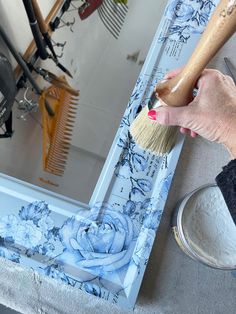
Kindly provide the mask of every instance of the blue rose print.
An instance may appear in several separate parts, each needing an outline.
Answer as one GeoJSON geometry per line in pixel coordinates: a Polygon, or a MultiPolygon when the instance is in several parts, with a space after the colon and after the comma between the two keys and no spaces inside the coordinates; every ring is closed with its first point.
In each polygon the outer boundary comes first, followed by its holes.
{"type": "Polygon", "coordinates": [[[147,179],[135,179],[132,177],[130,177],[131,186],[131,190],[129,194],[129,198],[131,199],[132,198],[138,201],[142,200],[144,196],[146,196],[147,193],[151,192],[152,188],[152,184],[151,180],[147,179]]]}
{"type": "Polygon", "coordinates": [[[95,296],[100,297],[101,297],[101,288],[98,286],[94,284],[90,283],[85,283],[83,286],[84,290],[89,293],[95,296]]]}
{"type": "Polygon", "coordinates": [[[48,276],[48,277],[56,279],[61,281],[72,286],[76,286],[75,285],[77,281],[71,278],[64,273],[63,269],[60,265],[54,264],[49,266],[48,266],[45,268],[40,268],[40,272],[48,276]]]}
{"type": "Polygon", "coordinates": [[[191,4],[186,1],[174,0],[176,1],[171,2],[167,9],[165,13],[165,16],[170,19],[175,19],[178,23],[189,21],[192,17],[193,16],[195,11],[191,4]]]}
{"type": "Polygon", "coordinates": [[[81,212],[75,217],[68,219],[62,227],[60,231],[60,237],[65,249],[59,259],[64,265],[68,264],[76,266],[83,270],[93,274],[96,276],[103,277],[110,276],[115,272],[120,270],[125,271],[124,266],[127,266],[130,261],[135,243],[135,234],[133,224],[129,216],[104,208],[102,210],[95,207],[87,212],[81,212]]]}
{"type": "Polygon", "coordinates": [[[20,263],[20,254],[16,252],[13,252],[4,247],[0,247],[0,256],[7,259],[17,263],[20,263]]]}
{"type": "Polygon", "coordinates": [[[130,188],[129,199],[135,198],[136,201],[144,196],[152,190],[152,184],[151,180],[147,179],[137,179],[135,175],[146,170],[148,166],[148,155],[146,156],[138,151],[136,145],[129,132],[126,139],[121,138],[119,139],[118,146],[122,148],[123,152],[120,158],[115,167],[115,175],[121,179],[125,179],[130,181],[130,188]]]}
{"type": "Polygon", "coordinates": [[[151,210],[146,212],[145,215],[143,222],[143,226],[146,228],[154,230],[156,230],[158,227],[161,219],[162,211],[161,211],[157,209],[155,210],[151,210]]]}
{"type": "Polygon", "coordinates": [[[203,32],[206,25],[215,7],[214,3],[209,0],[200,0],[196,1],[188,0],[185,1],[181,0],[175,0],[170,3],[167,7],[164,14],[166,18],[172,21],[168,33],[163,36],[165,37],[160,37],[158,41],[164,41],[168,39],[173,39],[177,40],[181,42],[187,42],[191,34],[195,33],[199,34],[203,32]]]}
{"type": "Polygon", "coordinates": [[[11,238],[16,231],[18,226],[19,221],[18,217],[12,214],[10,215],[5,216],[0,219],[0,236],[4,238],[11,238]]]}
{"type": "Polygon", "coordinates": [[[143,171],[147,168],[148,164],[146,159],[143,155],[138,152],[137,153],[137,148],[135,143],[130,134],[131,133],[128,133],[126,138],[120,138],[118,144],[118,145],[121,149],[122,147],[123,153],[119,161],[116,166],[116,170],[115,172],[116,176],[124,179],[125,178],[129,178],[130,174],[131,173],[143,171]]]}
{"type": "Polygon", "coordinates": [[[145,228],[142,228],[138,238],[137,241],[133,257],[132,258],[135,264],[135,265],[140,266],[141,262],[142,261],[146,262],[150,255],[152,247],[155,237],[155,232],[156,231],[145,228]]]}
{"type": "Polygon", "coordinates": [[[134,201],[128,200],[124,206],[123,207],[123,212],[127,215],[131,217],[132,217],[136,210],[136,203],[134,201]]]}
{"type": "Polygon", "coordinates": [[[31,203],[26,206],[23,206],[21,210],[19,212],[19,217],[23,220],[32,220],[34,224],[36,224],[37,225],[40,220],[45,216],[48,216],[50,213],[48,206],[48,204],[44,201],[36,201],[32,203],[31,203]]]}
{"type": "Polygon", "coordinates": [[[51,218],[50,216],[51,212],[49,209],[48,204],[44,201],[36,201],[34,202],[27,205],[28,206],[23,206],[19,212],[19,216],[22,222],[26,221],[26,222],[30,224],[30,223],[39,228],[43,235],[48,239],[56,233],[56,231],[54,227],[54,222],[51,218]]]}
{"type": "Polygon", "coordinates": [[[136,181],[138,186],[139,186],[142,191],[147,192],[151,191],[152,187],[152,183],[149,180],[145,179],[137,179],[136,181]]]}
{"type": "Polygon", "coordinates": [[[134,164],[136,169],[138,171],[144,171],[147,167],[147,162],[144,157],[141,154],[135,153],[133,154],[132,154],[131,158],[133,166],[134,164]]]}
{"type": "Polygon", "coordinates": [[[24,246],[28,248],[32,248],[39,244],[42,237],[42,234],[41,230],[30,221],[26,222],[22,221],[18,226],[16,231],[14,235],[14,239],[17,244],[24,246]]]}
{"type": "MultiPolygon", "coordinates": [[[[157,229],[160,222],[162,213],[162,209],[158,209],[158,204],[160,200],[160,196],[158,199],[154,199],[153,197],[151,198],[145,198],[144,200],[140,201],[134,201],[130,199],[123,205],[123,212],[127,215],[134,221],[136,220],[138,223],[140,225],[150,229],[155,230],[157,229]]],[[[164,182],[164,188],[166,188],[168,183],[170,186],[170,178],[172,177],[171,174],[161,181],[166,180],[166,182],[164,182]]],[[[137,191],[137,193],[141,193],[138,190],[137,191]]],[[[163,182],[160,183],[163,184],[163,182]]]]}
{"type": "Polygon", "coordinates": [[[47,235],[49,231],[50,232],[54,227],[54,221],[48,216],[43,216],[38,222],[38,226],[43,234],[47,235]]]}
{"type": "Polygon", "coordinates": [[[171,185],[172,180],[173,176],[173,172],[169,173],[166,177],[162,179],[160,183],[162,188],[161,189],[160,193],[160,197],[165,199],[166,198],[171,185]]]}
{"type": "Polygon", "coordinates": [[[57,241],[58,228],[54,228],[54,222],[49,216],[51,212],[48,207],[47,203],[43,201],[36,201],[34,202],[22,207],[19,211],[18,216],[12,214],[1,217],[0,222],[0,236],[2,240],[1,245],[2,249],[8,248],[8,246],[15,248],[16,251],[29,257],[33,256],[35,253],[44,255],[51,256],[55,248],[53,241],[57,241]]]}
{"type": "Polygon", "coordinates": [[[120,128],[122,128],[125,126],[130,127],[131,123],[133,119],[137,114],[137,113],[140,109],[140,102],[138,101],[140,98],[145,87],[143,81],[141,77],[139,77],[137,81],[133,92],[129,100],[128,107],[127,105],[127,110],[121,121],[120,128]]]}

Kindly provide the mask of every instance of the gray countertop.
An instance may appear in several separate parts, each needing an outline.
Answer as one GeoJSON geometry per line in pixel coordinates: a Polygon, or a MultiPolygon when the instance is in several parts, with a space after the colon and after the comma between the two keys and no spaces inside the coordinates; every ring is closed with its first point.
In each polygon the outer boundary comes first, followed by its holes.
{"type": "Polygon", "coordinates": [[[145,306],[145,313],[156,313],[171,314],[169,313],[184,314],[197,314],[202,313],[211,314],[222,313],[233,314],[236,310],[236,279],[230,271],[215,270],[203,265],[198,262],[192,260],[182,252],[176,243],[170,228],[170,221],[173,210],[178,199],[194,189],[204,184],[213,182],[216,175],[221,171],[221,167],[228,162],[228,153],[219,145],[210,143],[200,138],[196,140],[187,139],[176,171],[174,181],[169,196],[150,260],[143,283],[138,303],[139,306],[145,306]]]}

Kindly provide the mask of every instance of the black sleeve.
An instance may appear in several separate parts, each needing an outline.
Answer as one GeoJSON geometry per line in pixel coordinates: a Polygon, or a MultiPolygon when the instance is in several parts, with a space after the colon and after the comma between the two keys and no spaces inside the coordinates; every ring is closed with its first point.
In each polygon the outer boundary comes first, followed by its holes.
{"type": "Polygon", "coordinates": [[[228,208],[230,212],[235,224],[236,224],[236,159],[235,159],[231,161],[230,161],[227,166],[223,167],[223,171],[216,177],[216,182],[222,193],[228,208]]]}

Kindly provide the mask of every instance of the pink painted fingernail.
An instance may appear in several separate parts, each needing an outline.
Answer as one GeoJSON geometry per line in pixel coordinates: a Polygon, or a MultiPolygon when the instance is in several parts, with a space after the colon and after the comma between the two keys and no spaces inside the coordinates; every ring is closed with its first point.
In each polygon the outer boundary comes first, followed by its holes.
{"type": "Polygon", "coordinates": [[[156,120],[157,118],[157,114],[155,110],[150,110],[148,113],[148,117],[152,120],[156,120]]]}

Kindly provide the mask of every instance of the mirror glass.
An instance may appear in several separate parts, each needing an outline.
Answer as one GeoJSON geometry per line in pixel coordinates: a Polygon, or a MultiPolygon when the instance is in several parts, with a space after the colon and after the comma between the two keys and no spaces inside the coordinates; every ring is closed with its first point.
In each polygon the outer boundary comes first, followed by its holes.
{"type": "MultiPolygon", "coordinates": [[[[73,88],[79,89],[80,94],[70,150],[64,175],[60,177],[42,171],[42,132],[41,115],[39,109],[23,116],[16,101],[13,112],[14,116],[13,125],[14,133],[11,139],[0,139],[0,171],[7,174],[28,182],[84,202],[88,203],[100,174],[116,132],[143,64],[162,15],[166,2],[158,2],[154,0],[142,1],[128,0],[128,11],[123,15],[124,21],[121,30],[117,32],[118,22],[110,15],[105,17],[118,34],[117,38],[108,30],[102,18],[96,11],[84,20],[80,19],[77,9],[70,7],[70,11],[63,15],[59,28],[52,35],[53,40],[59,45],[54,47],[60,57],[59,61],[73,74],[73,79],[67,78],[73,88]],[[63,48],[61,44],[66,44],[63,48]]],[[[26,15],[21,1],[16,0],[6,1],[0,0],[0,22],[17,49],[20,53],[24,54],[32,38],[26,15]]],[[[65,75],[55,65],[52,60],[40,61],[36,64],[58,75],[65,75]]],[[[57,1],[52,0],[37,0],[45,17],[57,1]]],[[[17,65],[14,59],[1,41],[1,49],[10,59],[14,69],[17,65]]],[[[33,75],[42,88],[49,85],[46,81],[34,73],[33,75]]],[[[26,96],[28,100],[37,102],[37,98],[29,87],[26,96]]],[[[17,101],[24,99],[25,88],[17,94],[17,101]]],[[[83,1],[74,1],[74,6],[78,7],[83,4],[83,1]]]]}

